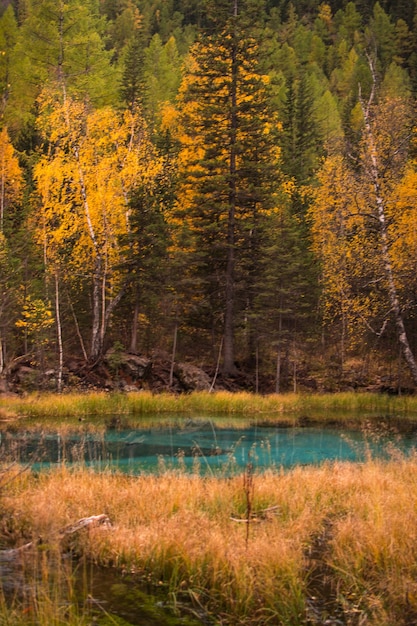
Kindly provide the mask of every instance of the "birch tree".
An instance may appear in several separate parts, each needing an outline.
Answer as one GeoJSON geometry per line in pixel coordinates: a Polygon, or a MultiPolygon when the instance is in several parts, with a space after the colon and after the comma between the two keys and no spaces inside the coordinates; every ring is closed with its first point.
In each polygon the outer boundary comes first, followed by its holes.
{"type": "Polygon", "coordinates": [[[37,163],[34,173],[41,202],[37,239],[44,246],[46,259],[58,262],[66,268],[67,276],[76,276],[91,283],[91,339],[89,359],[93,362],[100,358],[110,317],[123,296],[129,278],[118,270],[123,257],[129,253],[130,212],[129,195],[139,181],[151,184],[160,170],[160,164],[154,153],[141,118],[129,112],[119,113],[110,108],[94,110],[84,103],[68,98],[61,102],[45,96],[40,103],[42,115],[42,130],[46,143],[46,153],[37,163]],[[121,245],[122,237],[126,243],[121,245]]]}
{"type": "Polygon", "coordinates": [[[379,242],[379,254],[387,285],[389,302],[395,322],[398,340],[414,382],[417,386],[417,363],[411,348],[404,320],[403,308],[400,302],[396,276],[393,263],[393,253],[389,222],[390,214],[390,205],[394,203],[392,192],[403,171],[410,135],[410,118],[403,101],[392,101],[383,103],[379,108],[379,115],[374,115],[373,107],[375,106],[377,79],[373,61],[369,59],[373,80],[372,87],[368,100],[360,99],[364,122],[362,161],[365,174],[370,186],[370,200],[378,224],[379,242]],[[396,115],[391,115],[394,110],[396,115]]]}
{"type": "Polygon", "coordinates": [[[390,95],[385,98],[379,97],[377,77],[372,59],[368,59],[373,82],[367,97],[360,93],[359,102],[362,118],[361,137],[357,159],[353,160],[348,154],[328,157],[319,175],[320,186],[310,213],[313,223],[314,248],[322,260],[324,297],[328,310],[333,309],[342,322],[342,342],[347,335],[360,337],[361,329],[371,331],[380,337],[390,321],[394,322],[397,339],[413,380],[417,385],[417,364],[410,345],[406,321],[407,302],[403,298],[401,268],[409,255],[406,239],[401,240],[399,235],[404,227],[404,214],[399,201],[401,185],[409,153],[412,119],[410,104],[407,99],[390,95]]]}

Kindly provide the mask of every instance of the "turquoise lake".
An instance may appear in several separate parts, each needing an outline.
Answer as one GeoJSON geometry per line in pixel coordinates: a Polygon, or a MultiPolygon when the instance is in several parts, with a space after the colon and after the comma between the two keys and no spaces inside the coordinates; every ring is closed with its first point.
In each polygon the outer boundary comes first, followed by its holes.
{"type": "Polygon", "coordinates": [[[259,426],[241,429],[216,427],[215,420],[184,420],[184,424],[153,428],[124,430],[111,429],[99,434],[68,434],[61,436],[54,434],[14,433],[2,432],[0,448],[3,457],[30,463],[34,470],[64,463],[81,463],[98,469],[117,469],[134,474],[156,472],[166,469],[178,469],[203,473],[228,474],[239,471],[250,463],[256,469],[263,470],[267,468],[286,469],[299,465],[315,465],[328,461],[340,461],[361,462],[370,456],[388,458],[394,451],[408,455],[413,452],[417,442],[417,430],[401,434],[386,428],[369,432],[332,427],[305,426],[301,427],[259,426]]]}

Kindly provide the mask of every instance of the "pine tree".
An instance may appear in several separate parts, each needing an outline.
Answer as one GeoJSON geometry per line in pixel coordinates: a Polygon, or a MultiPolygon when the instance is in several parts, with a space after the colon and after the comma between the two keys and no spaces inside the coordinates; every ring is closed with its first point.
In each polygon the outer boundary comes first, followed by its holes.
{"type": "Polygon", "coordinates": [[[145,105],[144,109],[146,117],[153,126],[157,125],[161,117],[161,108],[165,103],[169,102],[173,103],[177,94],[181,80],[181,61],[174,37],[170,37],[164,46],[159,35],[154,35],[148,47],[145,52],[144,69],[144,75],[146,87],[145,105]]]}
{"type": "Polygon", "coordinates": [[[294,80],[288,87],[286,109],[284,115],[283,152],[283,168],[286,174],[301,184],[307,184],[311,179],[318,165],[322,149],[322,139],[320,135],[320,127],[317,120],[317,105],[312,80],[312,76],[305,72],[300,77],[294,80]]]}
{"type": "Polygon", "coordinates": [[[125,303],[125,308],[121,310],[120,326],[126,343],[132,353],[137,352],[139,343],[138,339],[140,322],[145,323],[146,328],[155,336],[159,329],[158,320],[161,313],[158,306],[167,287],[167,260],[168,230],[164,215],[164,188],[166,184],[164,173],[162,172],[151,185],[137,185],[130,195],[129,205],[130,211],[130,228],[128,233],[121,237],[120,243],[124,246],[125,252],[124,259],[121,265],[121,270],[129,279],[125,303]],[[132,319],[130,330],[130,336],[126,336],[127,327],[125,319],[132,319]]]}
{"type": "Polygon", "coordinates": [[[395,54],[395,29],[394,25],[391,21],[389,16],[382,8],[379,2],[376,2],[373,9],[373,14],[367,31],[365,35],[365,39],[371,48],[376,51],[380,69],[384,72],[392,61],[395,54]]]}
{"type": "Polygon", "coordinates": [[[259,283],[256,301],[255,314],[257,318],[258,342],[258,353],[268,360],[270,372],[273,361],[275,366],[275,390],[278,394],[292,382],[292,389],[296,388],[297,349],[301,344],[305,345],[307,339],[312,337],[318,306],[318,283],[317,278],[318,268],[310,248],[310,243],[305,225],[299,217],[291,213],[292,195],[292,185],[289,185],[287,198],[282,198],[281,207],[270,216],[269,240],[262,259],[262,279],[259,283]]]}

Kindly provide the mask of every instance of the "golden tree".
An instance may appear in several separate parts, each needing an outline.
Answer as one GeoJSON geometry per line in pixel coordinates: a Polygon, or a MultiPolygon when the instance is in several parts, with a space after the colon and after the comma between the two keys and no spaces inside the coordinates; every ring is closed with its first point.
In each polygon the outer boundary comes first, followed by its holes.
{"type": "Polygon", "coordinates": [[[311,221],[312,243],[313,250],[321,263],[322,306],[325,323],[340,328],[340,351],[342,372],[347,349],[358,344],[366,331],[372,328],[372,323],[377,319],[381,303],[375,287],[378,285],[379,267],[378,255],[375,254],[377,244],[374,237],[372,220],[358,195],[358,182],[350,168],[346,158],[339,154],[328,156],[324,162],[318,176],[319,185],[314,194],[314,201],[309,211],[309,217],[311,221]]]}
{"type": "Polygon", "coordinates": [[[44,246],[47,262],[64,267],[67,274],[91,280],[92,297],[90,361],[94,362],[101,356],[107,327],[111,314],[123,295],[128,279],[119,269],[124,255],[133,253],[129,246],[130,218],[129,195],[138,183],[147,184],[151,188],[161,166],[150,143],[143,120],[140,116],[131,112],[118,112],[109,107],[94,111],[86,103],[65,98],[63,102],[45,95],[40,102],[42,130],[46,143],[46,152],[36,165],[34,174],[41,201],[41,210],[37,228],[37,239],[44,246]]]}
{"type": "Polygon", "coordinates": [[[12,206],[17,204],[21,200],[23,185],[23,174],[19,164],[17,155],[8,135],[7,126],[0,131],[0,232],[4,232],[5,220],[7,212],[12,206]]]}

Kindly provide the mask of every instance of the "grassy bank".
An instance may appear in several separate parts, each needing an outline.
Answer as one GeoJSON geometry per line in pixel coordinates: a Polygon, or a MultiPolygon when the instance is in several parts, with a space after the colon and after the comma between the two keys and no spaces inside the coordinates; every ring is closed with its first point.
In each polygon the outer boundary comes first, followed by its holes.
{"type": "MultiPolygon", "coordinates": [[[[299,467],[288,472],[247,473],[229,478],[163,471],[157,476],[131,476],[107,472],[98,474],[85,468],[72,469],[64,466],[38,475],[28,472],[19,473],[14,466],[0,470],[0,539],[15,546],[42,537],[42,543],[27,554],[42,574],[26,604],[7,605],[0,595],[0,624],[6,626],[91,626],[91,607],[79,607],[73,597],[71,576],[56,569],[56,555],[69,548],[92,561],[134,574],[163,590],[175,606],[186,604],[218,626],[240,625],[321,626],[327,619],[353,626],[406,626],[417,623],[417,588],[414,550],[417,537],[417,457],[407,459],[393,449],[389,463],[370,459],[360,465],[337,463],[314,468],[299,467]],[[112,528],[86,530],[63,542],[59,531],[79,518],[102,513],[110,516],[112,528]]],[[[247,393],[195,393],[180,396],[148,393],[112,394],[102,392],[83,394],[35,394],[24,397],[0,397],[0,427],[19,429],[101,430],[112,426],[148,426],[174,418],[217,418],[216,426],[270,423],[290,424],[314,422],[366,423],[368,419],[416,420],[417,398],[360,393],[261,396],[247,393]]],[[[94,622],[103,626],[129,624],[105,615],[105,611],[94,615],[94,622]]]]}
{"type": "Polygon", "coordinates": [[[213,624],[280,625],[293,626],[324,623],[326,617],[343,619],[340,623],[375,626],[405,626],[417,620],[417,592],[415,550],[417,539],[417,458],[405,459],[394,451],[392,459],[385,463],[370,459],[362,465],[330,464],[317,468],[298,468],[286,473],[246,474],[230,479],[218,479],[178,473],[133,477],[116,474],[96,474],[86,469],[71,470],[62,468],[37,476],[23,473],[3,487],[1,533],[18,542],[39,537],[53,545],[62,528],[87,515],[106,513],[113,524],[109,529],[93,529],[73,537],[72,548],[97,562],[135,572],[165,589],[176,602],[191,601],[193,606],[214,619],[213,624]]]}
{"type": "Polygon", "coordinates": [[[0,417],[4,425],[18,419],[32,427],[61,426],[88,418],[90,428],[105,427],[116,416],[127,424],[134,425],[146,424],[147,419],[163,421],[166,416],[190,417],[203,416],[245,419],[250,422],[292,423],[306,419],[323,422],[336,419],[343,421],[361,420],[365,417],[407,417],[413,420],[417,415],[417,396],[394,397],[380,394],[360,393],[316,394],[288,394],[263,396],[249,393],[205,392],[177,395],[165,393],[156,395],[146,391],[135,393],[117,393],[95,392],[83,394],[34,394],[23,397],[0,396],[0,417]]]}

